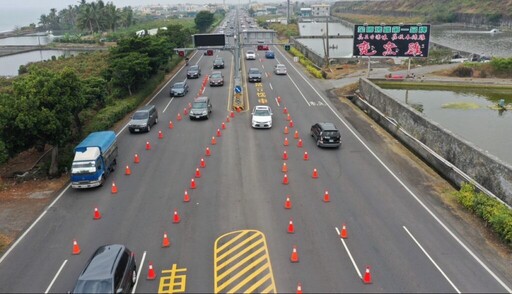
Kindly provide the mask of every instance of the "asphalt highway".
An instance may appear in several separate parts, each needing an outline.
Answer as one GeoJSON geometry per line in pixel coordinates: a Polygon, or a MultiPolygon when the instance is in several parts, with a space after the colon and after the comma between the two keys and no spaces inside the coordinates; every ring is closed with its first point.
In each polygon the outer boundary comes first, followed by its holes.
{"type": "Polygon", "coordinates": [[[45,292],[60,293],[70,291],[91,254],[101,245],[112,243],[124,244],[136,254],[139,276],[133,292],[295,292],[300,281],[303,292],[510,292],[510,273],[501,273],[485,260],[432,209],[431,191],[404,177],[382,155],[384,146],[375,144],[356,131],[340,114],[305,72],[281,48],[271,47],[277,58],[266,59],[263,51],[257,51],[257,59],[242,62],[243,79],[249,67],[258,67],[264,74],[261,84],[244,82],[248,108],[229,119],[233,83],[233,55],[225,51],[216,51],[212,57],[198,52],[191,58],[191,64],[199,64],[203,70],[200,79],[188,80],[190,92],[182,98],[169,98],[169,84],[186,79],[185,66],[149,101],[159,109],[159,122],[149,133],[131,134],[124,127],[118,134],[119,153],[117,169],[103,187],[83,190],[66,189],[0,260],[0,292],[45,292]],[[214,111],[208,121],[190,121],[184,111],[201,91],[203,80],[210,72],[215,55],[227,61],[223,72],[226,82],[223,87],[205,87],[202,95],[210,97],[214,111]],[[319,149],[309,134],[311,125],[320,120],[336,123],[342,134],[342,146],[338,149],[319,149]],[[269,105],[274,111],[273,127],[267,130],[250,128],[251,108],[259,104],[269,105]],[[288,75],[274,76],[272,69],[278,62],[287,65],[288,75]],[[158,277],[154,280],[146,280],[150,261],[158,277]],[[79,255],[71,255],[73,238],[82,249],[79,255]],[[167,249],[161,246],[164,231],[168,234],[171,245],[167,249]],[[95,206],[103,213],[101,220],[92,220],[95,206]],[[295,245],[299,260],[296,264],[289,260],[295,245]],[[283,184],[283,161],[287,166],[288,185],[283,184]],[[363,283],[367,266],[370,270],[371,284],[363,283]],[[298,148],[294,133],[297,129],[304,146],[298,148]],[[343,223],[349,238],[339,238],[343,223]],[[292,203],[291,209],[283,208],[287,195],[292,203]],[[175,209],[181,218],[179,223],[172,223],[175,209]],[[293,122],[293,128],[283,112],[285,106],[293,122]],[[118,188],[118,194],[110,193],[113,180],[118,188]],[[325,190],[329,192],[330,202],[323,202],[325,190]],[[295,233],[286,232],[291,219],[295,233]],[[140,156],[140,164],[132,162],[136,153],[140,156]],[[131,168],[132,175],[123,174],[127,165],[131,168]],[[190,197],[190,202],[184,202],[185,189],[190,197]],[[191,178],[196,182],[196,189],[191,189],[191,178]],[[145,150],[146,142],[151,143],[151,150],[145,150]],[[290,158],[282,160],[285,149],[290,158]],[[289,134],[284,134],[285,125],[289,127],[289,134]],[[211,152],[210,157],[205,154],[207,146],[211,152]],[[319,178],[312,178],[314,168],[319,178]],[[308,153],[309,159],[304,161],[304,152],[308,153]],[[207,164],[200,168],[201,158],[207,164]],[[157,138],[160,129],[164,138],[157,138]],[[290,146],[283,146],[286,137],[290,146]]]}

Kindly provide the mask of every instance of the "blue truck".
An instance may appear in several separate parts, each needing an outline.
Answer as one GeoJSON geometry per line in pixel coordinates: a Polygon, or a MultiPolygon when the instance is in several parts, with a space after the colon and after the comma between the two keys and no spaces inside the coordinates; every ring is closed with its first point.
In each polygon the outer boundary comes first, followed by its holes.
{"type": "Polygon", "coordinates": [[[111,131],[102,131],[89,134],[79,145],[75,147],[75,154],[71,169],[71,184],[72,188],[86,188],[102,186],[106,178],[111,172],[115,170],[116,164],[116,160],[118,153],[118,147],[115,132],[111,131]]]}

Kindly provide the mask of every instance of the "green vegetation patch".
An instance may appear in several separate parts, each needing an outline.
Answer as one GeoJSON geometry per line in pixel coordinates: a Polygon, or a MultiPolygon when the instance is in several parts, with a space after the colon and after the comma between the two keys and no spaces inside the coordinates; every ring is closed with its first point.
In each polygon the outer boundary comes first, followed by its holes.
{"type": "Polygon", "coordinates": [[[481,108],[480,105],[477,104],[472,102],[454,102],[450,103],[447,103],[442,105],[442,108],[447,109],[457,109],[466,110],[477,109],[481,108]]]}

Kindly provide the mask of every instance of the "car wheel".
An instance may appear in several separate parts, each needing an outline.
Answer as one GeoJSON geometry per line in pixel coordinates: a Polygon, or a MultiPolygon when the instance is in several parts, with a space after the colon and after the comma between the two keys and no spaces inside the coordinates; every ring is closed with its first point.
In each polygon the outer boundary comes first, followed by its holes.
{"type": "Polygon", "coordinates": [[[155,119],[155,124],[158,124],[158,118],[155,119]]]}
{"type": "Polygon", "coordinates": [[[147,128],[147,132],[150,132],[151,128],[152,127],[148,124],[147,128]]]}
{"type": "Polygon", "coordinates": [[[105,179],[103,175],[102,175],[100,179],[100,187],[102,187],[104,185],[105,181],[105,179]]]}
{"type": "Polygon", "coordinates": [[[135,268],[132,272],[131,284],[133,288],[134,284],[135,285],[137,278],[137,272],[135,268]]]}
{"type": "Polygon", "coordinates": [[[321,147],[321,143],[320,140],[316,140],[318,141],[316,143],[318,147],[321,147]]]}

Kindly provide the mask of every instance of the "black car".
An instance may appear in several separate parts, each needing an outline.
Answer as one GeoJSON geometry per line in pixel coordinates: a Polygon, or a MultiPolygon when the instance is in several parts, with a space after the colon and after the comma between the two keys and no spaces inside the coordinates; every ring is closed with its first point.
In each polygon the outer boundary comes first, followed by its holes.
{"type": "Polygon", "coordinates": [[[170,96],[173,97],[185,96],[188,92],[189,91],[189,87],[187,83],[183,81],[184,82],[178,82],[174,84],[171,88],[170,92],[170,96]]]}
{"type": "Polygon", "coordinates": [[[315,139],[317,146],[322,147],[339,147],[341,144],[341,136],[339,131],[333,123],[324,122],[320,122],[315,124],[311,127],[311,136],[315,139]]]}
{"type": "Polygon", "coordinates": [[[209,77],[209,82],[210,86],[223,86],[224,84],[224,78],[221,72],[219,71],[214,71],[209,77]]]}
{"type": "Polygon", "coordinates": [[[137,268],[134,254],[127,248],[123,245],[115,244],[100,246],[89,260],[86,266],[79,276],[72,293],[129,293],[136,281],[137,277],[137,268]]]}
{"type": "Polygon", "coordinates": [[[248,81],[251,82],[261,82],[262,76],[261,71],[257,68],[250,68],[248,74],[248,81]]]}
{"type": "Polygon", "coordinates": [[[224,62],[223,58],[219,58],[221,57],[217,58],[216,58],[213,63],[213,68],[216,69],[223,69],[225,65],[224,66],[224,62]]]}
{"type": "Polygon", "coordinates": [[[187,71],[187,78],[199,78],[199,77],[201,74],[201,70],[199,66],[197,65],[191,65],[187,71]]]}

